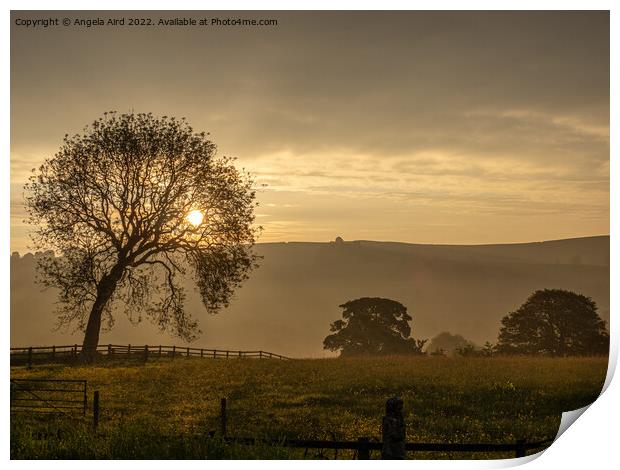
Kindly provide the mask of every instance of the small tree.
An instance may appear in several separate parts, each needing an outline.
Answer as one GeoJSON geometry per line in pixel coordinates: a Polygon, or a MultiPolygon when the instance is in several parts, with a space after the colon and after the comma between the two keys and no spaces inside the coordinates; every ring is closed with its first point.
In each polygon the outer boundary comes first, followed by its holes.
{"type": "Polygon", "coordinates": [[[498,340],[497,352],[507,354],[528,354],[560,356],[573,355],[590,355],[607,354],[609,345],[609,337],[604,321],[599,317],[595,302],[590,298],[570,291],[555,289],[546,289],[534,292],[521,307],[503,318],[498,340]]]}
{"type": "Polygon", "coordinates": [[[59,288],[59,325],[74,324],[84,331],[83,354],[88,360],[95,356],[103,319],[109,329],[113,326],[113,306],[122,303],[131,320],[141,321],[143,313],[163,330],[167,330],[184,339],[191,340],[199,331],[196,323],[184,310],[185,295],[178,280],[190,268],[206,309],[213,313],[227,305],[234,291],[255,264],[252,248],[255,239],[253,182],[248,176],[237,171],[229,158],[216,158],[216,146],[202,133],[195,133],[185,121],[167,117],[157,118],[150,114],[126,114],[106,113],[78,135],[65,137],[62,147],[53,157],[46,160],[26,186],[26,206],[30,216],[29,222],[37,226],[34,242],[38,247],[54,249],[60,257],[46,257],[39,265],[43,285],[59,288]]]}
{"type": "Polygon", "coordinates": [[[483,357],[492,357],[495,355],[496,351],[496,345],[492,344],[488,340],[483,346],[480,352],[483,357]]]}
{"type": "Polygon", "coordinates": [[[475,345],[471,343],[467,344],[463,346],[455,348],[455,354],[459,356],[466,357],[477,357],[481,356],[481,351],[475,347],[475,345]]]}
{"type": "Polygon", "coordinates": [[[439,356],[443,357],[447,356],[447,355],[446,351],[442,348],[438,348],[430,351],[430,356],[439,356]]]}
{"type": "Polygon", "coordinates": [[[333,333],[324,339],[324,348],[333,351],[341,350],[341,357],[368,354],[421,354],[426,340],[417,340],[410,338],[411,330],[409,323],[412,319],[405,306],[396,301],[383,298],[359,298],[339,306],[343,309],[343,318],[332,323],[330,329],[333,333]]]}

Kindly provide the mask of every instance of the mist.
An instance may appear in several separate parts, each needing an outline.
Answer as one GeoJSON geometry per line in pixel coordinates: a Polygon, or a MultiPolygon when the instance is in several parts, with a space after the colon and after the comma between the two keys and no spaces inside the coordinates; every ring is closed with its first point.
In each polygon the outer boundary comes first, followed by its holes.
{"type": "MultiPolygon", "coordinates": [[[[537,243],[498,245],[431,245],[362,241],[319,243],[269,243],[256,245],[256,252],[262,257],[260,265],[238,291],[230,306],[214,316],[207,314],[192,286],[188,284],[187,310],[199,321],[202,334],[193,344],[210,348],[264,350],[295,357],[328,357],[332,354],[322,349],[322,340],[329,332],[329,324],[341,316],[339,305],[357,297],[371,296],[391,298],[404,304],[412,316],[412,337],[431,338],[444,331],[462,335],[477,344],[496,341],[501,318],[521,305],[535,289],[560,288],[576,291],[594,299],[604,320],[609,321],[609,236],[602,236],[537,243]]],[[[68,329],[53,332],[55,291],[43,291],[35,283],[35,256],[29,254],[11,259],[11,346],[82,343],[82,333],[68,329]]],[[[117,314],[113,331],[102,333],[101,344],[184,344],[181,340],[162,333],[146,320],[134,326],[121,314],[117,314]]]]}

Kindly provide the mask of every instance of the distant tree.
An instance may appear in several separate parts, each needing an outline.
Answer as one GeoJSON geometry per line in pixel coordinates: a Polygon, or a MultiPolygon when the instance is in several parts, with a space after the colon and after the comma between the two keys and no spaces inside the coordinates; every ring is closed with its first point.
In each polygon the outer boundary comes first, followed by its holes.
{"type": "Polygon", "coordinates": [[[575,355],[591,355],[608,354],[609,336],[604,321],[598,316],[596,303],[590,298],[570,291],[555,289],[546,289],[534,292],[521,307],[503,318],[498,340],[497,351],[504,354],[526,354],[560,356],[575,355]]]}
{"type": "Polygon", "coordinates": [[[427,350],[430,354],[437,350],[442,350],[446,354],[454,354],[458,348],[462,348],[473,343],[462,336],[458,334],[452,334],[446,331],[439,334],[430,340],[427,350]]]}
{"type": "Polygon", "coordinates": [[[29,222],[37,226],[35,245],[55,250],[57,257],[46,257],[38,264],[44,285],[59,288],[59,324],[75,324],[84,331],[83,354],[89,361],[96,353],[102,322],[109,328],[113,325],[113,308],[118,300],[131,320],[140,321],[144,315],[160,327],[186,340],[193,339],[198,331],[197,324],[184,310],[185,294],[178,280],[190,268],[206,309],[213,313],[227,305],[234,291],[255,264],[252,248],[255,239],[253,182],[247,174],[240,173],[229,158],[216,158],[216,146],[202,133],[196,133],[185,121],[167,117],[157,118],[150,114],[117,114],[112,111],[85,128],[83,135],[66,136],[59,151],[44,162],[26,186],[26,206],[30,216],[29,222]]]}
{"type": "Polygon", "coordinates": [[[436,348],[438,349],[431,350],[430,353],[431,356],[443,356],[445,357],[447,355],[445,350],[442,348],[436,348]]]}
{"type": "Polygon", "coordinates": [[[496,351],[496,345],[493,344],[488,341],[487,340],[480,351],[480,352],[483,357],[491,357],[495,355],[496,351]]]}
{"type": "Polygon", "coordinates": [[[330,329],[334,333],[324,338],[324,348],[333,351],[341,351],[341,357],[369,354],[423,354],[422,350],[427,340],[417,340],[410,337],[411,329],[409,323],[412,319],[405,306],[396,301],[383,298],[359,298],[339,306],[343,309],[342,318],[332,323],[330,329]]]}
{"type": "Polygon", "coordinates": [[[478,349],[471,343],[466,344],[466,345],[459,347],[456,348],[455,353],[456,355],[464,357],[478,357],[482,355],[481,350],[478,349]]]}

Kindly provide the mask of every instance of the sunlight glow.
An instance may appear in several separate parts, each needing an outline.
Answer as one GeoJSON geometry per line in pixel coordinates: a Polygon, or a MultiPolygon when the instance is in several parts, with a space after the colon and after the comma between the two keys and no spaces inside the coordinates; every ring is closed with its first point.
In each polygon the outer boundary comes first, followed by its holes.
{"type": "Polygon", "coordinates": [[[200,225],[203,221],[204,217],[204,214],[199,210],[194,210],[190,212],[189,212],[186,218],[190,224],[191,224],[196,227],[200,225]]]}

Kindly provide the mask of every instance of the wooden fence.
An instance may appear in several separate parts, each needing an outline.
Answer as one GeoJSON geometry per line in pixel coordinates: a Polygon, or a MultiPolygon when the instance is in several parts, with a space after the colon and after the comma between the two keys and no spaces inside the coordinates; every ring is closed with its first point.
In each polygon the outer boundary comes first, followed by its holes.
{"type": "MultiPolygon", "coordinates": [[[[77,411],[86,418],[88,405],[87,394],[87,382],[83,380],[27,379],[11,379],[11,412],[20,411],[34,413],[56,413],[70,416],[70,412],[77,411]],[[64,392],[65,396],[57,395],[64,392]]],[[[181,435],[167,436],[168,438],[213,439],[221,439],[225,442],[246,445],[266,445],[305,449],[304,458],[306,458],[310,448],[319,451],[316,458],[328,458],[324,451],[334,450],[333,458],[337,459],[339,450],[354,450],[353,458],[363,460],[371,458],[372,451],[381,451],[384,443],[367,437],[361,437],[353,441],[292,439],[270,439],[246,437],[232,437],[228,435],[227,399],[223,397],[220,401],[220,432],[218,437],[215,431],[211,431],[206,435],[181,435]]],[[[531,442],[522,439],[511,443],[429,443],[409,442],[405,443],[405,452],[481,453],[510,453],[517,458],[526,456],[530,451],[540,451],[549,445],[554,439],[531,442]]],[[[97,436],[105,436],[106,432],[97,431],[100,418],[100,394],[97,389],[93,392],[92,409],[92,424],[97,436]]]]}
{"type": "Polygon", "coordinates": [[[53,413],[66,415],[79,414],[85,417],[88,405],[87,392],[87,380],[35,379],[10,379],[10,412],[47,413],[53,413]]]}
{"type": "MultiPolygon", "coordinates": [[[[146,361],[150,358],[163,358],[196,357],[218,359],[244,359],[248,358],[261,359],[275,359],[288,360],[288,357],[261,350],[231,350],[211,349],[162,345],[125,345],[110,344],[98,346],[97,351],[99,355],[111,359],[115,357],[136,358],[146,361]]],[[[61,362],[76,361],[82,349],[82,345],[74,344],[75,345],[54,346],[18,347],[10,348],[11,365],[26,365],[31,366],[38,363],[61,362]]]]}
{"type": "MultiPolygon", "coordinates": [[[[518,440],[513,443],[416,443],[406,442],[405,447],[406,452],[431,452],[462,453],[511,453],[517,458],[526,456],[531,450],[539,451],[548,446],[554,439],[543,440],[545,441],[529,442],[525,440],[518,440]]],[[[362,460],[370,459],[371,451],[381,451],[384,443],[363,437],[355,441],[305,440],[294,439],[278,440],[226,437],[224,441],[240,444],[254,445],[258,444],[277,445],[288,447],[306,449],[306,455],[308,449],[329,450],[335,450],[334,458],[338,457],[337,450],[355,450],[355,458],[362,460]]],[[[321,455],[326,458],[322,451],[321,455]]]]}
{"type": "MultiPolygon", "coordinates": [[[[250,445],[263,444],[305,449],[304,457],[306,457],[309,449],[319,450],[320,458],[326,458],[324,450],[334,450],[334,459],[338,459],[338,450],[354,450],[354,458],[362,460],[370,459],[371,451],[381,451],[383,446],[382,442],[366,437],[361,437],[354,441],[320,440],[286,439],[266,439],[228,436],[228,421],[227,398],[220,398],[220,436],[227,442],[250,445]]],[[[524,439],[519,439],[512,443],[413,443],[409,442],[405,443],[405,452],[427,452],[488,453],[512,453],[516,458],[523,457],[533,450],[540,451],[553,441],[553,439],[529,442],[524,439]]],[[[210,431],[210,436],[215,437],[215,431],[210,431]]]]}

